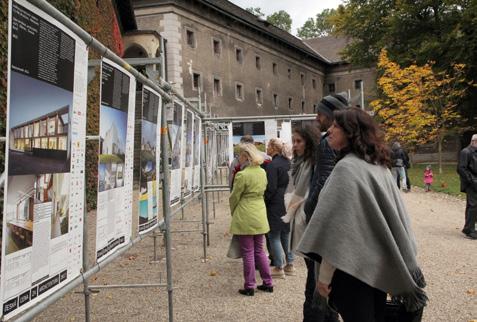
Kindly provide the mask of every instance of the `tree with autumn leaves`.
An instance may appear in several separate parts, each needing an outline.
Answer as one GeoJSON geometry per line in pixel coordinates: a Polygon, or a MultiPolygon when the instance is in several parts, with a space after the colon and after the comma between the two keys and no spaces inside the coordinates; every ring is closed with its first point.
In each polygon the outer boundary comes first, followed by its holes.
{"type": "Polygon", "coordinates": [[[465,64],[454,64],[448,72],[433,70],[433,61],[420,66],[412,64],[404,68],[389,58],[387,52],[384,48],[379,55],[378,68],[380,75],[377,82],[380,97],[372,102],[371,106],[376,115],[380,119],[386,134],[386,139],[390,142],[397,140],[411,146],[433,142],[437,143],[439,158],[439,170],[442,174],[442,144],[445,136],[458,130],[462,118],[457,107],[465,95],[467,89],[470,84],[465,79],[465,64]]]}

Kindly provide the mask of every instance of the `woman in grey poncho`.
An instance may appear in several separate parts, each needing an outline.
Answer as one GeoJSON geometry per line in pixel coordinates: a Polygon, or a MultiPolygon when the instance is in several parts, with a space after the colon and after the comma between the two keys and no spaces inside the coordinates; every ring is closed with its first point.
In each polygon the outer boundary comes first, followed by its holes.
{"type": "Polygon", "coordinates": [[[317,280],[317,288],[321,296],[329,299],[329,304],[339,312],[345,322],[355,321],[364,322],[384,321],[384,316],[387,293],[397,298],[404,304],[406,311],[413,312],[418,322],[428,299],[424,291],[425,281],[416,259],[416,246],[409,219],[398,189],[389,169],[390,163],[390,154],[378,127],[367,113],[355,107],[346,110],[335,112],[335,122],[329,130],[329,144],[335,150],[339,151],[339,160],[320,194],[317,206],[310,222],[298,247],[298,251],[321,263],[317,280]]]}

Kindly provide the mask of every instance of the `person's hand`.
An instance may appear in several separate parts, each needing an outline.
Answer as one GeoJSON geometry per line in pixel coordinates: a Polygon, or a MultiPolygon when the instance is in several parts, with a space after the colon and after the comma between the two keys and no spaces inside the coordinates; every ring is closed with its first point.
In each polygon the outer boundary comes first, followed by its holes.
{"type": "Polygon", "coordinates": [[[329,284],[325,284],[319,281],[318,281],[316,286],[320,295],[323,297],[328,298],[331,291],[331,286],[330,288],[329,284]]]}

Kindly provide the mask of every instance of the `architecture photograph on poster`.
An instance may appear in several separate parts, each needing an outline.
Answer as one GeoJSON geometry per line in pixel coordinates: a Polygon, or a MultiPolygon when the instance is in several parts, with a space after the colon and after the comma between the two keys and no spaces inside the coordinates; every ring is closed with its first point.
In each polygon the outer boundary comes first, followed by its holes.
{"type": "Polygon", "coordinates": [[[69,130],[70,110],[73,98],[73,93],[43,81],[35,79],[17,72],[12,72],[10,77],[11,87],[10,94],[13,99],[10,104],[9,153],[9,175],[40,174],[47,173],[70,172],[70,139],[69,130]],[[24,88],[28,88],[28,95],[25,95],[24,88]]]}
{"type": "Polygon", "coordinates": [[[98,192],[96,224],[96,260],[102,260],[115,251],[118,247],[122,247],[131,235],[132,215],[132,175],[134,132],[134,118],[135,108],[134,95],[129,95],[135,91],[136,85],[134,77],[126,70],[110,60],[103,58],[101,65],[101,94],[100,117],[100,150],[98,166],[98,192]]]}
{"type": "Polygon", "coordinates": [[[232,138],[234,155],[237,155],[237,146],[240,142],[241,137],[245,135],[249,135],[253,137],[255,146],[257,147],[259,151],[265,152],[266,150],[265,122],[261,121],[257,122],[236,122],[232,123],[232,138]]]}
{"type": "Polygon", "coordinates": [[[146,86],[143,91],[141,130],[140,170],[139,219],[139,232],[145,232],[156,225],[158,221],[158,183],[157,179],[158,143],[158,117],[160,100],[159,96],[153,93],[146,86]]]}
{"type": "Polygon", "coordinates": [[[26,1],[18,0],[11,3],[10,34],[7,115],[6,175],[2,229],[2,264],[1,297],[3,317],[7,319],[27,309],[54,292],[80,273],[82,256],[82,245],[84,198],[84,164],[86,125],[87,52],[85,43],[63,25],[26,1]]]}
{"type": "Polygon", "coordinates": [[[99,181],[98,191],[100,192],[124,186],[124,170],[125,154],[127,123],[127,112],[112,107],[101,105],[100,110],[100,144],[99,167],[98,177],[99,181]]]}

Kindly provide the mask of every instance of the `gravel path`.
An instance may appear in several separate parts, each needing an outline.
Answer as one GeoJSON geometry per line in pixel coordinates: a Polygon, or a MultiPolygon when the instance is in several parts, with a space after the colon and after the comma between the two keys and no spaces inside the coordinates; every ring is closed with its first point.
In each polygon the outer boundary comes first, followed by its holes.
{"type": "MultiPolygon", "coordinates": [[[[208,249],[209,259],[207,263],[202,263],[202,237],[199,233],[173,234],[174,304],[175,321],[301,321],[305,270],[302,258],[296,260],[297,276],[275,281],[275,292],[271,294],[258,292],[254,297],[243,297],[236,292],[243,285],[241,261],[225,258],[229,238],[226,234],[229,223],[228,206],[225,193],[222,198],[223,203],[217,206],[216,219],[210,218],[215,223],[211,227],[211,245],[208,249]]],[[[424,321],[470,321],[477,318],[477,241],[465,239],[460,232],[465,205],[464,201],[441,194],[424,192],[417,189],[411,193],[403,195],[412,219],[419,246],[419,258],[428,283],[427,291],[431,301],[425,312],[424,321]]],[[[92,298],[92,321],[167,321],[167,292],[162,288],[137,289],[103,290],[92,298]]],[[[152,238],[147,238],[121,258],[98,274],[91,283],[95,284],[140,283],[165,281],[165,268],[164,261],[158,264],[150,264],[153,248],[152,238]]],[[[71,293],[62,298],[34,321],[84,321],[83,295],[71,293]]],[[[185,211],[185,220],[200,219],[200,207],[195,203],[185,211]]],[[[198,224],[181,222],[176,218],[172,229],[198,229],[198,224]]]]}

